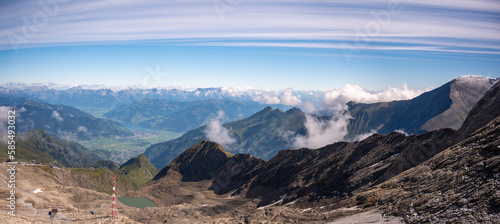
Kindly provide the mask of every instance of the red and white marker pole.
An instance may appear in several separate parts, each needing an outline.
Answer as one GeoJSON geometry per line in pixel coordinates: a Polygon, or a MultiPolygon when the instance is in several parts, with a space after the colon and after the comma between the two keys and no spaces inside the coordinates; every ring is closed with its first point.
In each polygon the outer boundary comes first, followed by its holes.
{"type": "Polygon", "coordinates": [[[113,183],[112,199],[111,212],[110,217],[113,218],[111,219],[116,218],[117,214],[117,207],[116,200],[115,189],[116,177],[112,177],[113,183]]]}

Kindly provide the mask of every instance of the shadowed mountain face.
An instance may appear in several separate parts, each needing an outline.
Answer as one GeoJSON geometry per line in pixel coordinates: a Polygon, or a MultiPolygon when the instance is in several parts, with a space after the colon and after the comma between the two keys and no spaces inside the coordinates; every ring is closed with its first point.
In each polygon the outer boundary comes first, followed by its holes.
{"type": "MultiPolygon", "coordinates": [[[[223,127],[228,129],[229,135],[235,139],[236,143],[228,146],[227,151],[234,153],[249,153],[257,157],[267,159],[272,157],[280,150],[291,147],[285,134],[288,132],[305,134],[305,128],[304,126],[305,116],[303,112],[296,108],[291,109],[285,112],[278,109],[274,109],[268,107],[264,109],[248,118],[224,124],[223,127]]],[[[145,153],[156,167],[163,167],[171,161],[184,150],[206,138],[206,125],[197,129],[188,132],[177,139],[156,144],[147,149],[145,153]]]]}
{"type": "Polygon", "coordinates": [[[4,106],[9,106],[16,110],[16,131],[19,133],[25,133],[31,130],[38,129],[42,129],[51,135],[61,139],[76,140],[87,140],[98,137],[113,137],[117,136],[122,137],[134,135],[130,131],[114,121],[96,118],[89,114],[72,107],[63,105],[52,105],[41,101],[24,98],[0,98],[0,104],[4,106]]]}
{"type": "Polygon", "coordinates": [[[406,223],[500,223],[500,117],[498,117],[485,126],[472,134],[472,136],[458,144],[443,151],[431,159],[360,195],[356,198],[359,205],[370,206],[378,205],[387,214],[403,217],[406,223]]]}
{"type": "Polygon", "coordinates": [[[381,134],[387,134],[396,130],[401,130],[410,134],[417,134],[442,128],[451,128],[456,129],[460,128],[468,113],[477,102],[496,81],[490,78],[475,76],[467,76],[458,78],[434,90],[424,93],[413,99],[409,100],[388,102],[369,104],[363,104],[349,103],[349,110],[354,119],[349,121],[348,128],[349,133],[346,139],[354,139],[357,135],[376,131],[381,134]]]}
{"type": "Polygon", "coordinates": [[[432,132],[422,136],[413,136],[407,137],[398,133],[393,133],[387,136],[375,135],[357,143],[350,143],[342,142],[326,146],[317,150],[305,149],[280,151],[275,157],[264,164],[261,172],[254,177],[254,181],[249,185],[246,196],[260,198],[263,206],[286,194],[284,202],[291,201],[302,197],[306,197],[312,200],[322,197],[329,197],[342,198],[363,190],[375,184],[380,183],[396,175],[400,172],[424,161],[449,146],[449,140],[443,140],[450,138],[454,132],[446,128],[445,130],[432,132]],[[409,156],[413,162],[408,164],[400,164],[401,160],[405,160],[409,156]]]}
{"type": "Polygon", "coordinates": [[[220,145],[216,143],[203,140],[189,148],[172,161],[169,165],[162,169],[154,178],[155,181],[165,176],[169,170],[174,170],[183,175],[182,181],[199,181],[213,178],[213,172],[215,171],[229,160],[233,155],[224,151],[220,145]]]}
{"type": "Polygon", "coordinates": [[[211,187],[218,195],[234,191],[234,194],[242,194],[249,198],[259,198],[262,206],[268,204],[286,194],[284,201],[290,201],[303,197],[314,199],[325,196],[342,198],[386,180],[426,160],[451,145],[451,138],[455,132],[449,128],[444,130],[431,132],[424,135],[407,137],[399,133],[395,133],[385,136],[376,134],[363,141],[354,143],[341,142],[318,149],[283,150],[269,161],[260,160],[247,154],[227,155],[218,144],[204,141],[194,145],[179,156],[156,176],[154,180],[160,180],[166,176],[169,170],[174,169],[182,175],[182,181],[197,181],[209,179],[213,180],[211,187]]]}
{"type": "Polygon", "coordinates": [[[485,93],[483,98],[479,101],[469,113],[468,116],[463,125],[459,130],[457,136],[457,142],[469,136],[471,133],[485,125],[495,118],[500,116],[500,80],[489,90],[485,93]]]}
{"type": "MultiPolygon", "coordinates": [[[[64,140],[60,140],[53,137],[41,129],[36,130],[31,130],[23,136],[16,137],[16,160],[23,160],[26,162],[33,160],[42,163],[54,163],[54,165],[71,167],[72,166],[91,165],[102,159],[98,155],[75,142],[64,140]]],[[[3,155],[7,156],[7,147],[2,147],[3,155]]]]}

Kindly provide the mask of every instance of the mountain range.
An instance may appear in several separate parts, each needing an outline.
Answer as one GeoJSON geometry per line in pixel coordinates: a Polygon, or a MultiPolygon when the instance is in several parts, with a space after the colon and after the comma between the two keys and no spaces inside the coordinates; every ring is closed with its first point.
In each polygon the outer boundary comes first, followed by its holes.
{"type": "MultiPolygon", "coordinates": [[[[385,134],[375,133],[364,139],[352,142],[342,141],[316,148],[277,149],[289,145],[290,133],[308,134],[308,128],[305,124],[307,116],[314,116],[320,121],[331,119],[331,116],[307,115],[295,107],[285,112],[268,107],[247,118],[227,123],[223,126],[235,143],[218,144],[214,139],[206,139],[209,125],[196,128],[177,139],[151,146],[147,152],[119,166],[111,161],[103,161],[90,151],[77,143],[52,137],[46,130],[32,130],[17,138],[18,160],[36,160],[68,167],[94,164],[94,168],[80,168],[20,167],[20,172],[32,172],[31,181],[18,185],[25,197],[19,197],[19,203],[29,207],[36,204],[46,209],[57,204],[63,217],[68,214],[69,208],[78,208],[71,218],[82,220],[83,211],[98,210],[104,215],[109,209],[109,195],[104,195],[106,205],[93,202],[97,191],[111,194],[111,177],[118,177],[117,192],[122,196],[147,198],[160,207],[138,209],[119,204],[120,214],[142,223],[194,223],[198,222],[229,223],[262,223],[266,222],[285,223],[325,223],[329,222],[346,223],[352,218],[361,222],[372,222],[374,216],[382,223],[389,217],[396,215],[395,222],[418,223],[500,223],[500,108],[500,82],[496,82],[478,99],[474,98],[481,88],[475,85],[461,86],[461,80],[454,81],[409,101],[358,105],[365,121],[372,121],[356,127],[367,127],[384,119],[384,113],[392,114],[378,131],[409,127],[403,131],[421,134],[405,135],[399,131],[385,134]],[[464,111],[468,112],[464,120],[458,116],[464,111]],[[38,187],[49,193],[34,192],[38,187]],[[400,115],[397,109],[404,111],[408,116],[400,115]],[[51,183],[51,186],[41,186],[37,183],[51,183]],[[156,168],[165,162],[160,171],[156,168]],[[476,102],[474,106],[469,106],[472,101],[476,102]],[[397,117],[401,122],[394,122],[397,117]]],[[[69,107],[57,112],[64,121],[72,116],[89,116],[69,107]]],[[[52,112],[55,106],[66,107],[61,105],[46,105],[52,112]]],[[[8,189],[4,186],[1,193],[6,196],[8,189]]],[[[20,119],[30,109],[20,113],[20,119]]],[[[7,180],[8,176],[4,174],[0,178],[7,180]]],[[[351,102],[350,107],[355,108],[356,104],[351,102]]]]}
{"type": "Polygon", "coordinates": [[[0,98],[0,105],[10,107],[16,110],[16,131],[20,134],[27,133],[29,130],[42,129],[51,135],[62,139],[77,140],[87,140],[99,137],[124,137],[134,135],[130,131],[116,122],[105,119],[96,118],[89,114],[73,107],[62,105],[54,105],[38,100],[22,97],[6,97],[0,98]]]}
{"type": "Polygon", "coordinates": [[[217,111],[224,110],[224,122],[245,118],[255,113],[264,107],[257,102],[238,102],[231,100],[217,100],[213,99],[200,101],[177,101],[154,99],[145,99],[133,103],[120,106],[104,114],[107,118],[125,123],[156,130],[164,130],[176,132],[185,132],[199,127],[203,124],[207,122],[209,117],[215,115],[217,111]]]}
{"type": "MultiPolygon", "coordinates": [[[[26,97],[38,99],[53,104],[63,104],[83,109],[108,108],[115,108],[125,104],[130,104],[145,99],[156,99],[174,101],[200,101],[213,99],[218,100],[230,99],[235,101],[248,102],[252,101],[255,96],[259,96],[265,90],[261,90],[240,88],[229,88],[225,87],[213,88],[181,89],[172,88],[164,89],[137,87],[119,88],[119,89],[111,87],[98,86],[98,88],[93,88],[85,85],[81,86],[65,86],[61,89],[56,84],[30,85],[22,83],[6,83],[0,85],[0,97],[26,97]]],[[[302,94],[306,99],[309,94],[302,94]]]]}
{"type": "MultiPolygon", "coordinates": [[[[235,143],[228,146],[226,150],[232,153],[248,153],[261,158],[271,158],[280,150],[285,149],[290,146],[289,138],[287,137],[287,133],[298,133],[305,134],[306,130],[304,126],[305,118],[304,113],[297,108],[293,108],[285,112],[269,107],[267,107],[257,113],[247,118],[224,124],[223,127],[229,130],[229,135],[234,138],[235,143]]],[[[190,131],[176,139],[161,143],[155,144],[146,149],[145,154],[156,167],[164,167],[183,151],[206,137],[206,125],[190,131]]]]}
{"type": "Polygon", "coordinates": [[[360,194],[356,198],[357,204],[365,206],[373,206],[376,202],[387,215],[396,215],[402,217],[409,223],[437,223],[446,222],[469,223],[496,223],[500,221],[500,197],[498,193],[500,189],[500,111],[498,105],[500,105],[500,83],[496,83],[475,106],[468,115],[467,119],[454,137],[455,144],[428,160],[411,169],[401,173],[395,177],[360,194]]]}
{"type": "MultiPolygon", "coordinates": [[[[454,79],[444,85],[410,100],[365,104],[350,102],[348,111],[352,118],[348,120],[345,140],[355,141],[357,137],[366,133],[373,134],[373,133],[388,134],[395,131],[399,131],[409,134],[419,134],[443,128],[459,129],[470,110],[497,80],[475,76],[468,76],[454,79]]],[[[226,150],[232,153],[248,153],[258,158],[269,159],[276,155],[278,151],[293,147],[295,136],[306,136],[311,132],[306,125],[306,114],[296,107],[286,112],[269,107],[247,118],[224,124],[223,127],[228,130],[228,133],[236,143],[226,146],[226,150]]],[[[165,166],[184,150],[203,139],[207,139],[207,125],[187,132],[187,133],[176,139],[152,145],[144,152],[156,167],[161,168],[165,166]]],[[[322,126],[328,125],[324,121],[335,119],[335,116],[319,116],[312,114],[319,121],[323,121],[322,126]]]]}
{"type": "MultiPolygon", "coordinates": [[[[230,154],[217,143],[203,140],[183,152],[157,174],[152,182],[137,191],[136,195],[152,198],[161,205],[165,206],[175,202],[177,197],[185,198],[182,203],[196,203],[196,197],[187,197],[185,184],[202,188],[206,187],[222,197],[226,201],[234,201],[232,210],[239,210],[238,205],[245,206],[241,199],[258,200],[258,206],[266,211],[253,216],[258,210],[245,214],[254,220],[275,220],[282,215],[285,221],[287,216],[271,212],[278,207],[298,206],[303,212],[313,210],[313,216],[301,215],[303,219],[311,221],[327,220],[332,218],[329,214],[343,207],[356,206],[373,209],[378,208],[386,214],[401,217],[405,223],[480,222],[488,222],[495,223],[500,221],[499,169],[500,161],[500,112],[498,108],[500,97],[500,83],[496,83],[473,108],[469,113],[463,125],[457,130],[446,128],[410,136],[395,132],[387,135],[375,134],[362,141],[354,142],[339,142],[317,149],[293,149],[279,151],[277,155],[267,161],[256,158],[248,154],[230,154]],[[324,211],[326,207],[334,210],[319,213],[314,211],[324,211]],[[175,193],[177,189],[185,193],[175,193]]],[[[234,212],[235,221],[240,219],[234,212]]]]}

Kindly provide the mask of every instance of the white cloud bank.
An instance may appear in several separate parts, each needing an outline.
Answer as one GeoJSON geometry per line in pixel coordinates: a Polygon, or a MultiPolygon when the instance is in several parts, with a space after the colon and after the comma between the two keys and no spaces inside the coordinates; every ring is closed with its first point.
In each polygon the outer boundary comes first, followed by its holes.
{"type": "Polygon", "coordinates": [[[301,104],[302,100],[296,95],[295,94],[293,89],[292,88],[288,88],[282,91],[264,91],[256,90],[253,94],[257,95],[251,99],[255,102],[257,102],[263,104],[279,104],[291,106],[297,106],[301,104]]]}
{"type": "Polygon", "coordinates": [[[64,120],[61,116],[57,111],[53,111],[51,117],[55,119],[60,122],[63,122],[64,120]]]}
{"type": "Polygon", "coordinates": [[[343,88],[334,90],[329,90],[324,93],[323,102],[326,107],[331,108],[338,110],[344,109],[346,104],[351,101],[359,103],[368,103],[385,102],[397,100],[404,100],[411,99],[425,92],[421,90],[415,90],[409,89],[408,85],[405,82],[400,88],[388,87],[387,89],[379,91],[369,91],[360,86],[356,84],[346,84],[343,88]]]}
{"type": "Polygon", "coordinates": [[[280,104],[281,101],[280,100],[278,97],[269,95],[270,94],[264,94],[257,96],[252,99],[255,103],[256,102],[263,104],[280,104]]]}
{"type": "MultiPolygon", "coordinates": [[[[398,100],[406,100],[414,98],[424,92],[420,90],[413,90],[408,88],[407,84],[404,84],[399,88],[388,87],[387,89],[379,91],[369,91],[358,85],[349,84],[340,89],[328,90],[324,92],[322,103],[324,104],[319,107],[307,102],[302,104],[306,110],[311,113],[317,113],[322,111],[326,111],[334,115],[329,119],[318,119],[316,115],[307,114],[305,125],[307,132],[305,136],[298,135],[293,140],[293,146],[297,147],[318,148],[336,142],[345,140],[345,137],[348,133],[347,126],[351,117],[348,111],[347,103],[351,101],[362,103],[369,103],[384,102],[398,100]]],[[[376,133],[374,130],[372,132],[359,135],[355,137],[355,141],[362,140],[376,133]]]]}
{"type": "Polygon", "coordinates": [[[8,116],[9,116],[8,112],[13,110],[13,108],[8,106],[0,106],[0,131],[1,141],[3,142],[7,142],[8,138],[6,137],[8,136],[7,133],[8,132],[7,128],[8,116]]]}
{"type": "Polygon", "coordinates": [[[283,94],[280,100],[281,104],[293,106],[299,105],[302,101],[296,96],[293,93],[293,89],[289,88],[287,88],[283,93],[283,94]]]}
{"type": "Polygon", "coordinates": [[[342,112],[335,114],[331,119],[321,119],[314,115],[306,114],[306,119],[305,126],[307,130],[307,134],[304,136],[296,136],[293,143],[293,147],[297,147],[318,148],[332,143],[344,140],[344,137],[347,133],[347,127],[348,121],[351,117],[349,114],[342,112]]]}
{"type": "Polygon", "coordinates": [[[223,146],[224,150],[229,150],[229,146],[237,142],[236,141],[236,140],[230,136],[229,135],[229,130],[222,126],[222,120],[225,116],[224,111],[220,110],[219,110],[216,118],[210,119],[209,123],[205,129],[204,132],[206,137],[211,141],[216,142],[223,146]]]}

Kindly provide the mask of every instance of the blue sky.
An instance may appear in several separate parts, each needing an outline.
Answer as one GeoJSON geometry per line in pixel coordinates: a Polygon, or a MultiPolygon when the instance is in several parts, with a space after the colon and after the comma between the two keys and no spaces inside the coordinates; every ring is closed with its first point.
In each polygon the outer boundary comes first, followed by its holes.
{"type": "Polygon", "coordinates": [[[339,88],[353,82],[373,91],[406,83],[412,88],[421,89],[438,86],[456,77],[464,75],[478,75],[498,77],[500,73],[500,2],[485,0],[468,1],[462,0],[420,1],[362,0],[345,3],[339,1],[253,0],[93,1],[48,0],[44,1],[18,1],[9,0],[0,2],[0,82],[51,82],[65,84],[148,85],[152,82],[161,86],[206,87],[231,86],[278,89],[292,88],[309,90],[339,88]]]}

